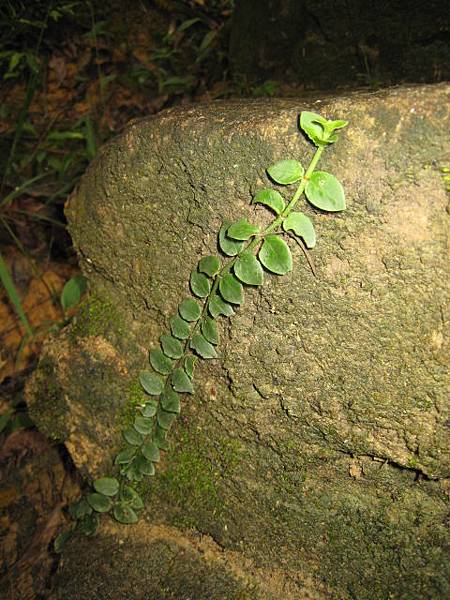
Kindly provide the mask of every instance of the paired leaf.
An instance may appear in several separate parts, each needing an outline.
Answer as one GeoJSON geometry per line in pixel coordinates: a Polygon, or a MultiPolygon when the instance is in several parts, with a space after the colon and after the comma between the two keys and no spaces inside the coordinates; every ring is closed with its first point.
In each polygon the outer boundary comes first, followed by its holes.
{"type": "Polygon", "coordinates": [[[348,125],[348,121],[339,120],[331,121],[315,113],[304,111],[300,114],[300,127],[307,135],[315,145],[319,147],[336,142],[338,136],[333,132],[348,125]]]}
{"type": "Polygon", "coordinates": [[[238,254],[242,250],[243,246],[243,242],[232,239],[227,236],[227,231],[231,223],[228,221],[224,221],[219,232],[219,246],[222,251],[228,256],[234,256],[238,254]]]}
{"type": "Polygon", "coordinates": [[[258,192],[253,198],[252,203],[258,203],[266,205],[270,208],[278,215],[282,213],[286,207],[284,199],[278,191],[271,189],[263,189],[258,192]]]}
{"type": "Polygon", "coordinates": [[[159,395],[162,391],[164,387],[163,380],[158,376],[149,371],[144,371],[140,373],[139,379],[141,384],[143,388],[148,394],[153,395],[159,395]]]}
{"type": "Polygon", "coordinates": [[[144,508],[144,504],[141,498],[134,488],[130,486],[124,486],[121,493],[122,502],[129,505],[132,509],[139,510],[144,508]]]}
{"type": "Polygon", "coordinates": [[[172,413],[166,412],[163,410],[159,410],[157,416],[157,422],[160,427],[164,429],[169,429],[173,422],[176,418],[176,414],[172,413]]]}
{"type": "Polygon", "coordinates": [[[238,281],[234,275],[227,273],[224,277],[220,279],[219,285],[219,289],[220,293],[225,300],[234,304],[241,304],[243,301],[243,289],[242,284],[238,281]]]}
{"type": "Polygon", "coordinates": [[[262,264],[270,271],[279,275],[283,275],[292,269],[292,257],[289,248],[283,239],[274,235],[268,235],[265,239],[258,256],[262,264]]]}
{"type": "Polygon", "coordinates": [[[232,307],[227,303],[219,296],[215,293],[211,298],[208,305],[208,309],[212,317],[216,318],[221,315],[228,317],[234,315],[235,313],[232,307]]]}
{"type": "Polygon", "coordinates": [[[117,454],[115,460],[115,464],[127,464],[131,462],[134,457],[136,453],[137,448],[135,447],[128,447],[121,451],[117,454]]]}
{"type": "Polygon", "coordinates": [[[180,303],[179,310],[180,314],[182,318],[186,321],[192,322],[193,321],[197,321],[201,314],[201,308],[197,302],[191,298],[187,298],[180,303]]]}
{"type": "Polygon", "coordinates": [[[136,416],[133,425],[136,431],[144,436],[150,434],[152,430],[153,425],[153,421],[149,418],[140,416],[136,416]]]}
{"type": "Polygon", "coordinates": [[[128,443],[133,446],[139,446],[142,444],[143,440],[143,435],[138,432],[134,429],[128,429],[124,431],[123,432],[123,436],[127,442],[128,443]]]}
{"type": "Polygon", "coordinates": [[[155,473],[155,467],[153,463],[145,458],[143,455],[138,455],[134,461],[134,465],[140,475],[153,476],[155,473]]]}
{"type": "Polygon", "coordinates": [[[150,442],[143,445],[141,450],[144,457],[148,460],[152,462],[158,462],[160,459],[160,454],[158,446],[153,442],[150,442]]]}
{"type": "Polygon", "coordinates": [[[164,354],[170,358],[177,359],[181,357],[183,353],[183,349],[181,343],[177,339],[172,336],[164,334],[160,336],[160,339],[164,354]]]}
{"type": "Polygon", "coordinates": [[[210,284],[209,280],[206,275],[195,270],[191,273],[190,280],[190,286],[193,293],[195,296],[202,298],[206,297],[210,291],[210,284]]]}
{"type": "Polygon", "coordinates": [[[201,332],[209,343],[217,345],[219,342],[219,336],[215,320],[208,317],[204,317],[201,322],[201,332]]]}
{"type": "Polygon", "coordinates": [[[194,389],[190,379],[184,370],[180,368],[174,370],[172,377],[172,384],[175,391],[182,393],[189,393],[194,394],[194,389]]]}
{"type": "Polygon", "coordinates": [[[152,349],[149,354],[150,363],[155,370],[156,371],[161,374],[166,375],[170,373],[172,369],[172,362],[159,348],[157,349],[152,349]]]}
{"type": "Polygon", "coordinates": [[[153,401],[149,401],[140,409],[141,411],[142,416],[149,418],[153,417],[156,413],[157,407],[157,402],[153,401]]]}
{"type": "Polygon", "coordinates": [[[200,259],[198,266],[198,270],[202,273],[204,273],[210,277],[214,277],[220,270],[221,266],[221,262],[219,257],[210,255],[200,259]]]}
{"type": "Polygon", "coordinates": [[[113,504],[109,497],[99,493],[92,493],[87,496],[87,501],[92,508],[97,512],[102,513],[108,512],[112,508],[113,504]]]}
{"type": "Polygon", "coordinates": [[[251,237],[255,235],[260,231],[259,227],[251,224],[246,219],[242,219],[237,222],[230,225],[227,231],[227,236],[232,238],[236,240],[247,240],[251,237]]]}
{"type": "Polygon", "coordinates": [[[181,409],[180,402],[180,397],[175,391],[171,390],[165,390],[161,396],[160,400],[162,408],[167,412],[179,414],[181,409]]]}
{"type": "Polygon", "coordinates": [[[97,492],[106,496],[112,496],[116,495],[119,490],[119,482],[117,479],[109,477],[105,477],[97,479],[93,482],[93,486],[96,491],[97,492]]]}
{"type": "Polygon", "coordinates": [[[243,252],[234,265],[234,272],[238,279],[249,285],[262,285],[264,276],[261,265],[254,255],[250,252],[243,252]]]}
{"type": "Polygon", "coordinates": [[[279,161],[267,169],[269,176],[277,183],[284,185],[288,185],[298,181],[304,176],[304,170],[301,164],[298,161],[291,159],[279,161]]]}
{"type": "Polygon", "coordinates": [[[190,333],[190,328],[188,322],[181,318],[181,317],[177,315],[170,318],[170,323],[172,335],[177,338],[183,340],[188,338],[190,333]]]}
{"type": "Polygon", "coordinates": [[[341,211],[346,208],[345,195],[343,188],[339,181],[332,175],[326,172],[320,171],[315,171],[308,182],[305,189],[305,194],[309,202],[316,207],[322,210],[332,212],[341,211]]]}
{"type": "Polygon", "coordinates": [[[166,451],[169,447],[169,444],[166,438],[167,432],[166,430],[157,425],[153,436],[153,440],[156,445],[162,450],[166,451]]]}
{"type": "Polygon", "coordinates": [[[69,506],[69,514],[75,519],[81,519],[91,514],[92,512],[92,508],[83,497],[77,502],[69,506]]]}
{"type": "Polygon", "coordinates": [[[194,334],[190,343],[190,347],[198,353],[202,358],[206,359],[217,358],[217,354],[215,349],[213,345],[209,342],[200,334],[194,334]]]}
{"type": "Polygon", "coordinates": [[[308,248],[313,248],[316,243],[316,236],[313,224],[309,218],[304,214],[300,212],[291,212],[283,222],[283,229],[286,231],[293,231],[297,236],[302,238],[308,248]]]}
{"type": "Polygon", "coordinates": [[[194,355],[190,354],[185,358],[184,367],[186,372],[188,376],[192,379],[194,371],[195,363],[197,362],[197,358],[194,355]]]}
{"type": "Polygon", "coordinates": [[[118,503],[114,508],[113,514],[115,519],[119,522],[123,524],[135,524],[138,520],[138,516],[131,506],[124,503],[118,503]]]}

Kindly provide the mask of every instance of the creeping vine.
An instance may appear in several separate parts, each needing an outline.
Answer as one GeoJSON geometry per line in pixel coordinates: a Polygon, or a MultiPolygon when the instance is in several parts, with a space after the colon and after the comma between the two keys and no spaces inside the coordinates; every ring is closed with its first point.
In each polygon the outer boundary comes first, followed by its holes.
{"type": "MultiPolygon", "coordinates": [[[[266,188],[257,192],[252,202],[264,205],[276,215],[271,223],[262,230],[244,218],[236,222],[223,222],[218,237],[218,243],[222,256],[212,255],[203,257],[191,274],[189,284],[192,296],[181,300],[177,313],[169,319],[170,331],[160,336],[160,346],[149,351],[150,368],[140,373],[140,383],[147,396],[146,401],[138,406],[132,427],[123,431],[124,445],[115,458],[115,476],[102,477],[93,482],[93,488],[84,497],[69,508],[70,513],[84,533],[88,535],[94,533],[98,525],[98,514],[109,513],[119,522],[129,524],[137,522],[144,503],[133,485],[147,476],[153,476],[162,451],[168,451],[167,436],[171,426],[181,411],[181,394],[194,394],[193,380],[195,364],[198,359],[217,359],[216,348],[219,342],[217,317],[231,317],[244,298],[244,286],[259,286],[263,284],[265,270],[278,275],[284,275],[292,269],[292,255],[284,237],[293,237],[310,249],[316,245],[316,235],[312,221],[305,213],[295,210],[303,193],[311,205],[323,211],[337,212],[345,209],[345,195],[341,184],[332,174],[316,169],[324,149],[338,140],[337,132],[348,124],[345,120],[328,120],[314,113],[302,111],[299,121],[300,128],[317,148],[306,171],[299,161],[292,159],[282,160],[267,168],[269,179],[281,186],[298,185],[291,198],[287,202],[276,188],[266,188]]],[[[54,546],[61,549],[70,532],[59,535],[54,546]]]]}

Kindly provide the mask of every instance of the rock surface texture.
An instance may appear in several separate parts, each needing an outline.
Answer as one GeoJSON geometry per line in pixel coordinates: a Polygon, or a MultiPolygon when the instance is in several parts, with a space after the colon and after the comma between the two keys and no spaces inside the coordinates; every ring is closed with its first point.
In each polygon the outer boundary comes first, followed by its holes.
{"type": "MultiPolygon", "coordinates": [[[[146,365],[148,349],[157,345],[180,301],[188,295],[189,274],[201,256],[217,252],[217,232],[223,219],[246,218],[263,226],[270,218],[265,208],[249,204],[254,193],[268,184],[264,169],[277,160],[294,157],[307,165],[315,150],[297,129],[299,111],[308,110],[351,121],[335,146],[325,152],[319,167],[338,176],[346,190],[348,211],[329,215],[305,206],[318,232],[318,245],[312,254],[318,276],[314,277],[299,247],[293,242],[294,269],[284,277],[267,274],[263,288],[246,290],[245,301],[231,320],[222,321],[219,359],[200,363],[195,372],[196,395],[184,399],[181,417],[171,432],[172,446],[145,490],[148,506],[146,520],[161,528],[160,541],[171,527],[208,536],[223,555],[220,569],[227,567],[230,589],[201,596],[202,584],[183,593],[183,577],[190,581],[199,559],[192,548],[184,553],[160,542],[161,569],[173,572],[172,589],[155,598],[213,598],[426,599],[446,597],[449,581],[446,560],[446,480],[449,474],[447,437],[448,353],[444,328],[448,318],[448,196],[441,169],[450,165],[449,85],[402,88],[306,102],[299,99],[232,101],[173,110],[131,124],[121,136],[104,147],[67,205],[70,230],[92,293],[71,326],[49,343],[27,394],[33,415],[42,430],[65,443],[77,467],[90,478],[105,474],[120,440],[120,432],[142,395],[136,378],[146,365]],[[226,562],[230,552],[251,563],[245,583],[226,562]],[[174,568],[166,553],[178,557],[174,568]]],[[[66,560],[59,575],[60,597],[73,598],[99,571],[82,550],[84,541],[74,540],[68,554],[80,562],[75,589],[72,560],[66,560]]],[[[125,560],[108,548],[124,535],[139,535],[139,523],[135,534],[106,531],[88,546],[122,566],[110,580],[111,592],[88,597],[114,598],[115,579],[135,578],[132,554],[125,560]]],[[[155,569],[154,559],[137,550],[141,567],[155,569]]],[[[209,579],[219,572],[214,565],[206,572],[209,579]]]]}

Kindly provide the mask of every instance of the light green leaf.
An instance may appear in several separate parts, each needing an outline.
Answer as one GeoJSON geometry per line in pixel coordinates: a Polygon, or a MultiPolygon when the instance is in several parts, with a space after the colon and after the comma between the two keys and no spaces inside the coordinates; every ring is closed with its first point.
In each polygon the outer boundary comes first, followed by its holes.
{"type": "Polygon", "coordinates": [[[335,212],[345,210],[346,206],[345,199],[345,194],[342,186],[338,180],[332,175],[326,172],[320,171],[315,171],[308,182],[305,189],[305,194],[309,202],[314,206],[324,211],[335,212]]]}
{"type": "Polygon", "coordinates": [[[327,121],[326,119],[315,113],[303,111],[300,116],[300,126],[301,128],[316,146],[322,146],[326,144],[325,137],[325,131],[324,127],[327,121]]]}
{"type": "Polygon", "coordinates": [[[255,235],[260,231],[259,227],[251,224],[245,218],[236,222],[229,226],[227,230],[227,236],[232,238],[236,240],[247,240],[251,237],[255,235]]]}
{"type": "Polygon", "coordinates": [[[160,454],[158,446],[153,442],[149,442],[143,445],[141,450],[144,457],[148,460],[152,462],[159,462],[160,458],[160,454]]]}
{"type": "Polygon", "coordinates": [[[161,396],[160,401],[162,408],[167,412],[179,414],[181,409],[180,402],[180,397],[175,391],[171,390],[165,390],[161,396]]]}
{"type": "Polygon", "coordinates": [[[157,407],[158,405],[156,401],[148,401],[150,402],[146,402],[144,406],[140,409],[142,416],[149,418],[153,417],[156,413],[157,407]]]}
{"type": "Polygon", "coordinates": [[[201,334],[194,334],[190,343],[190,347],[198,353],[202,358],[207,359],[217,358],[217,354],[215,349],[213,345],[206,340],[201,334]]]}
{"type": "Polygon", "coordinates": [[[140,382],[143,388],[148,394],[153,395],[159,395],[162,391],[164,387],[163,380],[158,376],[154,374],[149,371],[141,371],[139,378],[140,382]]]}
{"type": "Polygon", "coordinates": [[[198,320],[201,314],[201,308],[197,302],[191,298],[187,298],[180,303],[179,310],[180,314],[183,319],[190,322],[198,320]]]}
{"type": "Polygon", "coordinates": [[[194,394],[194,389],[192,385],[191,381],[186,373],[183,369],[179,368],[175,369],[172,375],[172,384],[175,390],[176,391],[182,393],[189,393],[194,394]]]}
{"type": "Polygon", "coordinates": [[[228,221],[224,221],[221,228],[219,232],[219,247],[226,255],[230,256],[234,256],[238,254],[242,250],[243,246],[243,242],[234,240],[227,236],[228,227],[232,224],[228,221]]]}
{"type": "Polygon", "coordinates": [[[137,432],[145,436],[151,433],[153,425],[153,421],[149,418],[144,417],[140,416],[136,416],[134,421],[133,426],[137,432]]]}
{"type": "Polygon", "coordinates": [[[183,340],[188,338],[190,333],[190,328],[188,322],[187,322],[179,316],[177,315],[170,318],[170,323],[172,335],[177,338],[183,340]]]}
{"type": "Polygon", "coordinates": [[[113,514],[115,519],[119,522],[123,524],[134,524],[138,521],[138,517],[136,513],[131,506],[124,503],[118,503],[114,508],[113,514]]]}
{"type": "Polygon", "coordinates": [[[313,224],[309,218],[304,214],[300,212],[291,212],[283,222],[283,228],[286,232],[292,230],[297,236],[302,238],[308,248],[313,248],[316,243],[316,236],[313,224]]]}
{"type": "Polygon", "coordinates": [[[155,467],[153,463],[145,458],[143,455],[138,455],[134,461],[134,465],[137,470],[141,475],[152,476],[155,474],[155,467]]]}
{"type": "Polygon", "coordinates": [[[196,271],[192,271],[190,278],[190,286],[193,293],[195,296],[202,298],[206,297],[210,291],[210,283],[206,275],[195,270],[196,271]]]}
{"type": "Polygon", "coordinates": [[[234,273],[242,282],[251,285],[261,285],[263,282],[263,270],[259,262],[251,252],[243,252],[234,265],[234,273]]]}
{"type": "Polygon", "coordinates": [[[219,285],[219,289],[220,293],[225,300],[232,303],[237,304],[241,304],[243,301],[243,289],[242,284],[238,281],[234,275],[227,273],[224,277],[220,279],[219,285]]]}
{"type": "Polygon", "coordinates": [[[289,248],[284,240],[277,236],[273,235],[269,235],[265,239],[258,256],[262,264],[271,272],[282,275],[286,273],[292,269],[292,257],[289,248]]]}
{"type": "Polygon", "coordinates": [[[252,203],[258,203],[263,204],[267,206],[273,210],[277,215],[281,214],[285,208],[285,202],[283,198],[279,192],[275,190],[271,189],[263,189],[258,192],[253,198],[252,203]]]}
{"type": "Polygon", "coordinates": [[[164,354],[170,358],[177,359],[181,357],[183,353],[183,349],[181,343],[175,338],[169,335],[162,334],[160,338],[164,354]]]}
{"type": "Polygon", "coordinates": [[[150,363],[155,370],[159,373],[166,375],[170,373],[172,369],[172,361],[159,349],[152,349],[149,354],[150,363]]]}
{"type": "Polygon", "coordinates": [[[160,427],[164,429],[169,429],[173,422],[176,418],[176,414],[172,413],[166,412],[163,410],[159,410],[157,416],[157,422],[160,427]]]}
{"type": "Polygon", "coordinates": [[[204,317],[201,322],[201,332],[208,342],[215,345],[219,344],[219,336],[216,324],[214,320],[208,317],[204,317]]]}
{"type": "Polygon", "coordinates": [[[204,273],[210,277],[214,277],[219,271],[221,267],[221,262],[219,257],[210,255],[200,259],[198,266],[198,270],[203,273],[204,273]]]}
{"type": "Polygon", "coordinates": [[[126,464],[132,461],[132,460],[136,453],[136,447],[128,447],[121,451],[117,454],[115,460],[115,464],[126,464]]]}
{"type": "Polygon", "coordinates": [[[140,510],[144,508],[144,504],[139,494],[132,487],[127,485],[122,488],[121,495],[122,501],[127,504],[132,508],[136,510],[140,510]]]}
{"type": "Polygon", "coordinates": [[[228,317],[234,315],[235,313],[232,307],[227,303],[219,296],[215,293],[211,298],[208,305],[208,309],[212,317],[216,318],[221,315],[228,317]]]}
{"type": "Polygon", "coordinates": [[[143,440],[143,436],[134,429],[128,429],[124,431],[123,432],[123,436],[124,438],[127,442],[128,443],[133,446],[139,446],[142,444],[143,440]]]}
{"type": "Polygon", "coordinates": [[[87,501],[92,508],[97,512],[102,513],[108,512],[112,508],[113,504],[109,497],[99,493],[92,493],[87,496],[87,501]]]}
{"type": "Polygon", "coordinates": [[[166,438],[167,432],[166,430],[157,425],[153,436],[153,440],[154,442],[160,449],[165,451],[169,449],[169,443],[166,438]]]}
{"type": "Polygon", "coordinates": [[[194,355],[190,354],[185,358],[184,365],[184,367],[186,372],[188,376],[192,379],[194,371],[194,368],[197,361],[197,359],[194,355]]]}
{"type": "Polygon", "coordinates": [[[290,159],[279,161],[267,169],[269,176],[277,183],[284,185],[288,185],[299,181],[303,176],[304,170],[301,164],[295,160],[290,159]]]}
{"type": "Polygon", "coordinates": [[[97,479],[93,483],[93,487],[97,492],[106,496],[115,496],[119,490],[119,483],[117,479],[110,477],[105,477],[97,479]]]}
{"type": "Polygon", "coordinates": [[[61,296],[61,305],[64,311],[68,310],[79,303],[83,294],[87,291],[87,279],[81,275],[77,275],[68,280],[64,286],[61,296]]]}

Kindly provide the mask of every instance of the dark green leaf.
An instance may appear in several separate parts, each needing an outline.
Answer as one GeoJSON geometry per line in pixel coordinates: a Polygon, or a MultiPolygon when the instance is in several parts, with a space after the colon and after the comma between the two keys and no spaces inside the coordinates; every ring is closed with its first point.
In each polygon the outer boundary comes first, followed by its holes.
{"type": "Polygon", "coordinates": [[[177,315],[170,319],[170,323],[172,335],[177,338],[183,340],[188,338],[190,333],[190,328],[188,322],[187,322],[179,316],[177,315]]]}
{"type": "Polygon", "coordinates": [[[154,462],[158,462],[160,459],[160,454],[158,446],[153,442],[150,442],[143,445],[141,450],[144,457],[148,460],[154,462]]]}
{"type": "Polygon", "coordinates": [[[92,513],[92,514],[85,516],[80,522],[79,528],[81,532],[86,536],[91,536],[95,534],[98,528],[99,524],[99,518],[96,513],[92,513]]]}
{"type": "Polygon", "coordinates": [[[192,271],[190,278],[190,286],[193,293],[195,296],[202,298],[206,297],[210,291],[210,284],[209,280],[206,275],[195,270],[196,271],[192,271]]]}
{"type": "Polygon", "coordinates": [[[85,499],[82,498],[77,502],[69,506],[69,514],[75,519],[81,519],[88,515],[92,514],[92,509],[85,499]]]}
{"type": "Polygon", "coordinates": [[[262,264],[271,272],[282,275],[286,273],[292,269],[292,257],[289,248],[284,240],[277,236],[273,235],[270,235],[266,237],[259,253],[259,258],[262,264]]]}
{"type": "Polygon", "coordinates": [[[73,530],[69,531],[68,531],[60,533],[55,539],[54,544],[54,549],[57,554],[63,553],[62,552],[64,548],[64,547],[73,534],[73,530]]]}
{"type": "MultiPolygon", "coordinates": [[[[172,369],[172,361],[159,349],[152,349],[149,354],[150,363],[155,370],[156,371],[161,374],[166,375],[170,373],[172,369]]],[[[180,317],[180,321],[182,320],[180,317]]]]}
{"type": "Polygon", "coordinates": [[[129,506],[123,503],[118,503],[114,508],[113,514],[115,519],[119,522],[123,524],[133,524],[138,521],[138,517],[136,513],[131,506],[129,506]]]}
{"type": "Polygon", "coordinates": [[[259,227],[251,224],[245,219],[242,219],[237,222],[233,223],[227,230],[227,236],[236,240],[246,240],[260,232],[259,227]]]}
{"type": "Polygon", "coordinates": [[[169,449],[169,443],[166,438],[167,432],[166,430],[158,426],[155,429],[154,435],[153,436],[153,440],[155,443],[160,449],[165,451],[169,449]]]}
{"type": "Polygon", "coordinates": [[[167,412],[160,410],[157,415],[157,421],[159,426],[164,429],[169,429],[171,425],[176,418],[176,414],[167,412]]]}
{"type": "Polygon", "coordinates": [[[134,459],[133,462],[127,465],[122,468],[121,474],[127,477],[131,481],[142,481],[143,475],[140,471],[138,467],[138,463],[134,459]]]}
{"type": "Polygon", "coordinates": [[[201,308],[197,302],[191,298],[189,298],[182,301],[180,305],[179,310],[181,317],[186,321],[192,322],[198,320],[201,314],[201,308]]]}
{"type": "Polygon", "coordinates": [[[181,343],[177,339],[172,336],[163,334],[160,338],[164,354],[171,358],[177,359],[181,357],[183,353],[183,349],[181,343]]]}
{"type": "Polygon", "coordinates": [[[132,508],[136,510],[140,510],[144,508],[144,504],[141,498],[134,488],[130,486],[124,486],[121,492],[121,497],[123,502],[127,504],[132,508]]]}
{"type": "Polygon", "coordinates": [[[93,486],[96,491],[97,492],[106,496],[115,496],[119,490],[119,483],[117,479],[110,477],[104,477],[98,479],[93,482],[93,486]]]}
{"type": "Polygon", "coordinates": [[[301,164],[295,160],[290,159],[279,161],[267,169],[269,176],[277,183],[284,185],[292,184],[300,180],[303,176],[304,170],[301,164]]]}
{"type": "Polygon", "coordinates": [[[190,343],[190,347],[198,353],[202,358],[206,359],[217,358],[217,354],[215,349],[213,345],[208,342],[201,334],[194,334],[190,343]]]}
{"type": "Polygon", "coordinates": [[[297,236],[302,238],[308,248],[313,248],[316,243],[316,236],[313,224],[309,218],[304,214],[300,212],[291,212],[283,222],[283,228],[286,232],[292,230],[297,236]]]}
{"type": "Polygon", "coordinates": [[[219,286],[220,293],[225,300],[232,303],[237,304],[241,304],[243,301],[243,289],[242,284],[238,281],[234,275],[227,273],[224,277],[220,279],[219,286]]]}
{"type": "Polygon", "coordinates": [[[333,175],[322,171],[315,171],[308,182],[305,189],[305,194],[309,202],[321,210],[335,212],[345,210],[346,206],[345,201],[345,194],[341,184],[333,175]]]}
{"type": "Polygon", "coordinates": [[[147,435],[151,432],[153,424],[153,421],[149,418],[144,417],[140,416],[135,417],[135,418],[133,426],[137,432],[143,435],[147,435]]]}
{"type": "Polygon", "coordinates": [[[259,262],[251,252],[243,252],[234,265],[234,273],[242,282],[251,285],[261,285],[263,282],[263,270],[259,262]]]}
{"type": "Polygon", "coordinates": [[[80,302],[82,295],[86,292],[87,288],[87,279],[81,275],[77,275],[68,280],[64,286],[61,296],[61,305],[64,311],[65,311],[75,306],[80,302]]]}
{"type": "Polygon", "coordinates": [[[231,223],[228,221],[224,221],[221,228],[219,232],[219,247],[226,255],[230,256],[234,256],[238,254],[242,250],[243,246],[243,242],[237,241],[227,236],[227,230],[231,223]]]}
{"type": "Polygon", "coordinates": [[[89,504],[96,512],[103,513],[108,512],[112,508],[113,504],[109,497],[99,493],[92,493],[87,496],[87,500],[89,504]]]}
{"type": "Polygon", "coordinates": [[[142,416],[149,418],[153,417],[156,413],[157,407],[157,402],[153,401],[149,401],[151,402],[148,402],[140,409],[142,416]]]}
{"type": "Polygon", "coordinates": [[[219,336],[216,323],[214,320],[206,316],[202,319],[201,324],[201,332],[208,342],[217,345],[219,342],[219,336]]]}
{"type": "Polygon", "coordinates": [[[215,318],[221,315],[228,317],[234,315],[235,313],[232,307],[227,303],[218,295],[214,294],[211,298],[208,305],[208,309],[212,317],[215,318]]]}
{"type": "Polygon", "coordinates": [[[153,463],[145,458],[143,455],[138,455],[134,460],[134,465],[137,470],[141,475],[152,476],[155,474],[155,468],[153,463]]]}
{"type": "Polygon", "coordinates": [[[139,446],[142,444],[143,440],[143,436],[134,429],[128,429],[123,432],[123,436],[127,442],[131,445],[135,446],[139,446]]]}
{"type": "Polygon", "coordinates": [[[185,358],[184,367],[186,372],[188,376],[192,379],[194,371],[195,364],[197,360],[197,359],[194,355],[190,354],[185,358]]]}
{"type": "Polygon", "coordinates": [[[279,192],[275,190],[271,189],[263,189],[258,192],[254,197],[252,201],[254,203],[258,203],[266,205],[270,208],[278,215],[282,213],[286,206],[283,198],[279,192]]]}
{"type": "Polygon", "coordinates": [[[162,379],[158,376],[154,374],[149,371],[144,371],[140,373],[139,379],[141,384],[143,388],[148,394],[153,395],[159,395],[162,391],[164,387],[164,383],[162,379]]]}
{"type": "Polygon", "coordinates": [[[194,390],[191,381],[184,370],[180,368],[175,369],[172,375],[172,384],[174,388],[177,392],[184,393],[189,393],[193,394],[194,390]]]}
{"type": "Polygon", "coordinates": [[[126,464],[130,462],[133,458],[136,452],[136,447],[128,447],[121,451],[116,455],[115,462],[117,464],[126,464]]]}
{"type": "Polygon", "coordinates": [[[210,277],[214,277],[219,271],[221,267],[221,262],[219,257],[210,255],[200,259],[198,266],[198,270],[203,273],[204,273],[210,277]]]}
{"type": "Polygon", "coordinates": [[[165,390],[161,396],[160,400],[162,408],[167,412],[170,412],[178,414],[180,413],[180,397],[175,391],[171,390],[165,390]]]}

